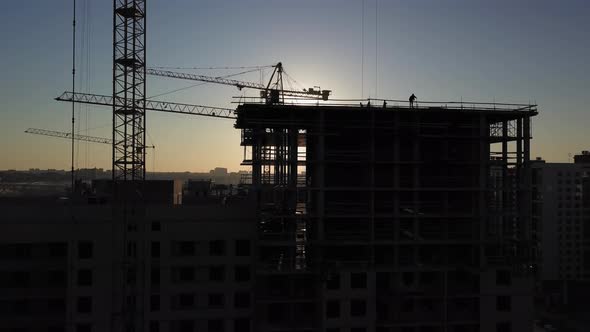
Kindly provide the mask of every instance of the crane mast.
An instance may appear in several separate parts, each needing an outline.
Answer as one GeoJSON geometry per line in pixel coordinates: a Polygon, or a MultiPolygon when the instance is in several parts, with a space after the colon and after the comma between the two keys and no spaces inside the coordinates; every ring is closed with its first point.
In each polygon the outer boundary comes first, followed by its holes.
{"type": "Polygon", "coordinates": [[[143,181],[145,177],[145,154],[143,149],[137,149],[144,145],[146,135],[145,131],[146,69],[146,0],[114,0],[113,55],[113,98],[122,102],[113,104],[113,180],[120,180],[143,181]]]}
{"type": "Polygon", "coordinates": [[[113,0],[113,70],[112,77],[113,87],[112,96],[113,122],[112,143],[113,227],[116,231],[112,239],[114,248],[113,291],[112,306],[114,313],[112,318],[113,330],[117,332],[133,331],[144,332],[145,300],[145,205],[143,201],[144,182],[146,173],[145,165],[146,117],[146,0],[113,0]]]}

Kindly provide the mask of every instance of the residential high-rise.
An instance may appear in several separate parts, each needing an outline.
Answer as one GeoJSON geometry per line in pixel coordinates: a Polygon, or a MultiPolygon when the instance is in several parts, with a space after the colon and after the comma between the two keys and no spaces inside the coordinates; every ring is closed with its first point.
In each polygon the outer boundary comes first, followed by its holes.
{"type": "Polygon", "coordinates": [[[561,304],[569,304],[572,308],[577,307],[574,303],[581,303],[590,292],[590,154],[587,150],[575,156],[573,163],[548,163],[539,158],[532,163],[533,179],[533,216],[539,226],[541,236],[538,240],[540,250],[539,265],[539,271],[540,291],[545,295],[547,303],[551,306],[561,304]]]}

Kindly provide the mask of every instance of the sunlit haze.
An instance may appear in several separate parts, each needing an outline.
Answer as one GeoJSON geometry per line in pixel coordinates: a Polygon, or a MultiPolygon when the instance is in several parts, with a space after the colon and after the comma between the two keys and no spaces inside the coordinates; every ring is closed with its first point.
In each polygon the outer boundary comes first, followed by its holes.
{"type": "MultiPolygon", "coordinates": [[[[590,42],[587,35],[590,30],[590,7],[586,1],[424,1],[347,0],[297,1],[236,1],[153,0],[148,5],[148,66],[208,67],[269,65],[281,61],[289,75],[303,87],[319,86],[332,90],[334,98],[373,98],[406,99],[414,92],[419,100],[537,103],[540,111],[533,124],[532,157],[540,156],[550,161],[567,162],[570,155],[590,148],[586,140],[590,114],[585,104],[590,78],[590,42]]],[[[1,70],[0,169],[56,168],[70,169],[70,145],[63,139],[26,134],[24,129],[31,127],[62,131],[70,131],[70,104],[52,100],[64,91],[71,89],[71,51],[72,1],[0,1],[1,70]]],[[[147,116],[148,143],[156,146],[155,152],[148,151],[147,171],[206,171],[218,166],[238,171],[243,156],[239,131],[233,128],[233,120],[151,112],[147,116]]],[[[108,95],[112,93],[112,1],[78,0],[77,49],[77,91],[108,95]]],[[[205,84],[154,98],[159,100],[235,108],[232,97],[242,95],[257,96],[257,91],[238,91],[235,87],[205,84]]],[[[111,138],[112,110],[104,107],[78,105],[76,114],[77,130],[81,134],[111,138]]],[[[111,146],[80,142],[76,149],[77,168],[111,168],[111,146]]],[[[190,82],[149,76],[148,97],[195,84],[190,82]]],[[[241,80],[266,83],[271,71],[267,69],[233,77],[241,80]]],[[[245,69],[190,71],[213,76],[234,74],[245,69]]]]}

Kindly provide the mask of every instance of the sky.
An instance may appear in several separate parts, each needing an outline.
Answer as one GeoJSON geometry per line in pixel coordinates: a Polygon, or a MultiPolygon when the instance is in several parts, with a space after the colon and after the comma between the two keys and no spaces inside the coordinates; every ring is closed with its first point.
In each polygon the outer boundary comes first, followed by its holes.
{"type": "MultiPolygon", "coordinates": [[[[539,114],[533,121],[532,157],[540,156],[551,162],[569,162],[573,154],[590,149],[588,130],[590,115],[585,99],[590,85],[590,4],[585,0],[548,1],[544,0],[411,0],[221,0],[207,1],[185,0],[147,0],[147,66],[207,67],[271,65],[281,60],[288,74],[304,86],[317,86],[333,90],[334,98],[376,98],[405,99],[414,92],[420,100],[538,103],[539,114]]],[[[23,133],[29,127],[69,132],[72,105],[52,100],[64,91],[71,89],[72,19],[73,0],[0,1],[0,169],[70,168],[70,146],[67,140],[23,133]]],[[[147,171],[207,171],[220,165],[237,172],[243,155],[239,132],[230,120],[153,112],[147,114],[148,143],[157,147],[148,153],[147,171]]],[[[112,0],[77,0],[77,91],[109,95],[112,90],[112,0]]],[[[231,97],[245,94],[233,87],[208,84],[157,97],[161,100],[234,108],[231,97]]],[[[76,109],[76,130],[81,134],[110,137],[112,121],[111,108],[79,105],[76,109]]],[[[81,143],[76,146],[76,167],[111,168],[111,148],[107,145],[81,143]]],[[[157,77],[147,77],[148,96],[166,93],[195,83],[157,77]]],[[[259,82],[270,74],[266,71],[237,76],[242,80],[259,82]]],[[[216,76],[231,74],[241,70],[200,70],[202,74],[216,76]]]]}

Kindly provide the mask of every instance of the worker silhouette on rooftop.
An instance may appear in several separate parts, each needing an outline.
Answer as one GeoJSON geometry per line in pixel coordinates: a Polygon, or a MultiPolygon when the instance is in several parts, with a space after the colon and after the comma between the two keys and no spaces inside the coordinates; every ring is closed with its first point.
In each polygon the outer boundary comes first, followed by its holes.
{"type": "Polygon", "coordinates": [[[412,94],[409,98],[409,100],[410,108],[414,108],[414,101],[415,101],[417,97],[412,93],[412,94]]]}

